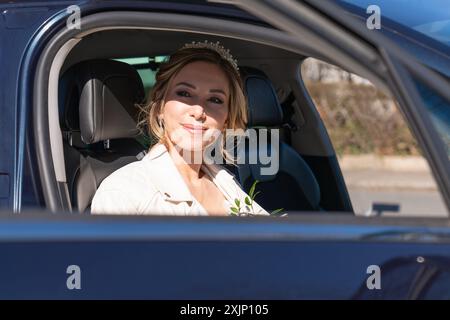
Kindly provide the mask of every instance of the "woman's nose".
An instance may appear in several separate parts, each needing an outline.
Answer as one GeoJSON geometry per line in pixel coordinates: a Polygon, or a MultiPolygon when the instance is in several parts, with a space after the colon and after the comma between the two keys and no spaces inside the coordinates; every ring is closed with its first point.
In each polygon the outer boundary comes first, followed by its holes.
{"type": "Polygon", "coordinates": [[[193,105],[191,111],[191,115],[196,119],[203,119],[201,118],[205,117],[205,112],[204,108],[200,105],[196,104],[198,105],[193,105]]]}

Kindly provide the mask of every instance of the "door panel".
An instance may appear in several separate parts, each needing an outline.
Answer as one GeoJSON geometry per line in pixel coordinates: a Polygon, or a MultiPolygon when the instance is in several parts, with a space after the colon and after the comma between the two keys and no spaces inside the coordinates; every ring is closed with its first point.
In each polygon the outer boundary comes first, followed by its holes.
{"type": "Polygon", "coordinates": [[[426,297],[424,288],[433,287],[432,296],[441,298],[435,279],[448,279],[445,261],[450,259],[449,226],[439,221],[444,227],[419,227],[421,221],[409,222],[410,227],[401,227],[402,220],[394,220],[388,225],[376,219],[358,219],[354,217],[314,216],[303,215],[297,219],[179,219],[91,217],[54,221],[7,219],[1,222],[0,253],[3,262],[0,266],[1,298],[118,299],[308,299],[391,298],[426,297]],[[68,290],[67,281],[72,274],[66,270],[73,265],[80,267],[80,289],[68,290]],[[374,265],[380,268],[380,289],[367,290],[367,281],[373,274],[367,269],[374,265]],[[414,291],[397,289],[406,285],[414,291]],[[424,266],[432,271],[423,272],[424,266]]]}

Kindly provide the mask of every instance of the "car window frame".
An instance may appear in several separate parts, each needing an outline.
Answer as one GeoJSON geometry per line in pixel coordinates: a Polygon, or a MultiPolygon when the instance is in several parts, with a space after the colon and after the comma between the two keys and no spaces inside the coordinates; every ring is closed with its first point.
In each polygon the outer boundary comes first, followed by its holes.
{"type": "MultiPolygon", "coordinates": [[[[367,72],[362,71],[362,73],[369,74],[369,80],[375,79],[375,82],[382,83],[382,86],[386,86],[388,84],[384,81],[384,77],[386,77],[386,70],[384,70],[382,65],[377,64],[368,66],[362,62],[367,62],[367,59],[371,60],[378,58],[373,56],[373,52],[370,47],[367,43],[361,46],[357,43],[353,44],[352,48],[358,47],[360,49],[356,52],[360,57],[365,56],[364,60],[358,60],[358,63],[351,62],[351,59],[348,58],[343,61],[342,64],[346,64],[351,67],[347,69],[357,68],[355,69],[361,68],[367,72]]],[[[46,185],[44,187],[48,188],[47,192],[54,195],[52,200],[47,194],[46,202],[50,204],[48,206],[51,211],[67,210],[67,202],[60,198],[66,198],[68,193],[64,192],[64,187],[60,184],[56,183],[49,183],[50,187],[46,185]]],[[[278,33],[283,36],[279,39],[273,40],[267,40],[270,41],[274,41],[278,45],[282,45],[283,41],[289,41],[289,49],[296,52],[296,46],[301,46],[304,53],[305,47],[304,45],[300,45],[296,42],[292,43],[292,35],[288,35],[283,33],[278,33]]],[[[238,30],[233,30],[233,32],[228,31],[228,35],[225,31],[210,30],[210,34],[217,34],[225,36],[229,36],[234,32],[236,36],[240,36],[245,38],[245,32],[238,30]]],[[[84,18],[92,24],[94,24],[94,16],[102,13],[92,15],[88,15],[84,18]]],[[[312,49],[313,53],[315,49],[310,47],[313,46],[319,47],[324,43],[319,41],[319,42],[311,44],[311,46],[305,50],[312,49]]],[[[44,154],[41,151],[40,156],[50,161],[49,166],[51,165],[51,160],[48,154],[44,154]]],[[[447,194],[445,198],[447,202],[447,206],[450,207],[450,195],[447,194]]],[[[255,41],[255,35],[249,37],[248,34],[246,40],[255,41]]],[[[46,172],[48,174],[52,174],[52,169],[49,167],[46,172]]],[[[53,173],[52,178],[48,178],[48,181],[52,180],[55,182],[56,180],[53,173]]],[[[59,41],[63,42],[62,37],[62,32],[57,36],[59,36],[59,41]]],[[[110,14],[116,15],[116,19],[120,12],[115,12],[110,14]]],[[[41,166],[47,165],[41,158],[41,166]]],[[[73,30],[68,33],[72,32],[72,36],[76,33],[73,30]]],[[[83,30],[84,33],[86,33],[88,28],[83,30]]],[[[321,47],[324,54],[326,50],[321,47]]],[[[184,15],[183,18],[189,17],[188,15],[184,15]]],[[[43,71],[42,67],[37,70],[43,71]]],[[[35,105],[35,110],[39,108],[35,105]]],[[[224,26],[216,26],[219,28],[224,26]]],[[[205,32],[204,28],[201,31],[205,32]]],[[[98,23],[97,18],[95,22],[98,23]]],[[[106,23],[103,20],[102,23],[106,23]]],[[[192,26],[190,30],[192,32],[192,26]]],[[[337,65],[341,65],[338,62],[337,65]]],[[[450,191],[450,187],[449,189],[448,194],[450,191]]],[[[268,39],[270,38],[266,35],[268,39]]],[[[38,78],[38,75],[35,77],[38,78]]],[[[165,23],[168,21],[164,21],[165,23]]],[[[103,28],[105,27],[103,24],[103,28]]],[[[317,50],[315,53],[317,54],[317,50]]],[[[86,28],[86,21],[85,26],[86,28]]],[[[442,184],[442,178],[441,181],[442,184]]]]}
{"type": "MultiPolygon", "coordinates": [[[[389,92],[395,97],[399,105],[431,168],[448,211],[450,211],[450,170],[444,146],[427,113],[424,103],[413,84],[412,77],[417,78],[432,89],[450,103],[450,93],[447,89],[450,85],[449,81],[438,73],[420,63],[406,51],[381,34],[372,32],[354,18],[342,15],[343,10],[336,4],[307,0],[303,3],[287,1],[250,0],[246,1],[237,0],[236,4],[261,17],[281,29],[294,34],[299,34],[306,24],[314,32],[310,36],[325,39],[336,46],[339,54],[344,56],[348,59],[354,59],[361,63],[370,63],[366,67],[373,72],[381,72],[381,76],[385,78],[385,85],[390,88],[389,92]],[[336,33],[340,30],[343,34],[340,38],[336,38],[336,33]],[[330,15],[334,20],[329,19],[330,15]]],[[[337,52],[330,51],[326,59],[320,59],[347,69],[335,61],[332,56],[337,52]]],[[[348,68],[350,72],[365,76],[348,68]]],[[[383,84],[380,89],[386,88],[383,84]]]]}

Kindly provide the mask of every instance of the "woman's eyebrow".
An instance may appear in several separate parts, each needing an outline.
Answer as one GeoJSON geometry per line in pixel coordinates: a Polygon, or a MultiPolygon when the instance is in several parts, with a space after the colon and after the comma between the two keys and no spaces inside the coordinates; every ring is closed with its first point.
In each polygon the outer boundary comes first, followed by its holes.
{"type": "Polygon", "coordinates": [[[226,95],[226,93],[221,89],[211,89],[210,92],[213,93],[220,93],[224,95],[225,97],[226,95]]]}
{"type": "MultiPolygon", "coordinates": [[[[175,85],[176,86],[178,86],[183,85],[191,88],[195,90],[196,89],[198,89],[194,85],[187,82],[180,82],[175,85]]],[[[226,94],[224,90],[220,89],[211,89],[210,92],[213,93],[220,93],[226,96],[226,94]]]]}
{"type": "Polygon", "coordinates": [[[197,88],[193,85],[189,83],[185,82],[180,82],[175,85],[177,86],[184,85],[189,87],[193,89],[195,89],[197,88]]]}

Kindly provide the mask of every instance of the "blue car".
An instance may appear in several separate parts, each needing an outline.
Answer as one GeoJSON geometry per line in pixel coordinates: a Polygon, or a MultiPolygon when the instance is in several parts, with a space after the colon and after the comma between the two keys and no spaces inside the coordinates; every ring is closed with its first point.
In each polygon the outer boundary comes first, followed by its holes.
{"type": "MultiPolygon", "coordinates": [[[[195,1],[81,1],[0,1],[0,277],[1,299],[450,299],[450,223],[448,218],[367,216],[355,215],[337,155],[323,121],[299,71],[306,58],[316,58],[363,77],[397,101],[400,111],[421,149],[434,178],[447,215],[450,207],[450,4],[447,0],[413,1],[398,0],[274,1],[265,0],[195,1]],[[103,179],[121,167],[139,159],[148,146],[148,137],[125,134],[130,108],[144,99],[153,84],[158,65],[184,43],[206,39],[223,43],[238,59],[249,103],[249,128],[281,131],[276,150],[280,166],[275,174],[263,177],[257,173],[268,163],[244,164],[228,168],[246,191],[259,179],[258,203],[269,211],[284,207],[287,217],[229,217],[97,216],[89,215],[92,198],[103,179]]],[[[392,206],[374,201],[371,212],[392,211],[392,206]]],[[[246,156],[261,150],[245,148],[246,156]]]]}

